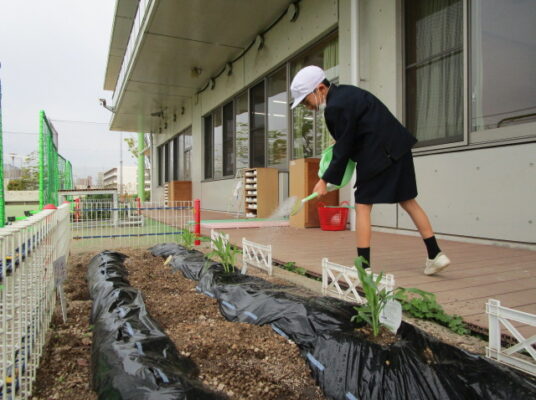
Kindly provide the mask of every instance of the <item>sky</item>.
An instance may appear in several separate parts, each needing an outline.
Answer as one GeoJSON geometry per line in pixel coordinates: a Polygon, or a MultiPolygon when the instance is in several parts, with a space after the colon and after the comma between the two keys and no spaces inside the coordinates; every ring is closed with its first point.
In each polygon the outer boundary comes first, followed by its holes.
{"type": "MultiPolygon", "coordinates": [[[[135,165],[135,160],[128,152],[126,144],[121,146],[121,133],[108,130],[111,113],[99,105],[98,98],[104,98],[111,104],[112,92],[103,90],[105,72],[116,0],[20,0],[14,1],[0,0],[0,77],[2,88],[2,115],[4,155],[4,162],[18,166],[24,161],[22,157],[38,149],[39,110],[44,110],[58,132],[58,148],[60,155],[72,162],[74,177],[96,176],[97,172],[103,171],[119,165],[121,149],[124,165],[135,165]]],[[[133,133],[123,133],[125,139],[133,133]]]]}

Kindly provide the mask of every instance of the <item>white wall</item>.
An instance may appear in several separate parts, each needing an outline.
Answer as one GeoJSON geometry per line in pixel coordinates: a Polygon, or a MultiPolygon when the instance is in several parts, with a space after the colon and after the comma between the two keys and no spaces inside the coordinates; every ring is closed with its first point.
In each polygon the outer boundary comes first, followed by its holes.
{"type": "MultiPolygon", "coordinates": [[[[536,143],[523,144],[417,157],[415,159],[419,194],[418,199],[427,212],[435,230],[440,233],[531,243],[536,243],[536,143]]],[[[412,222],[402,210],[399,214],[399,228],[413,228],[412,222]]]]}

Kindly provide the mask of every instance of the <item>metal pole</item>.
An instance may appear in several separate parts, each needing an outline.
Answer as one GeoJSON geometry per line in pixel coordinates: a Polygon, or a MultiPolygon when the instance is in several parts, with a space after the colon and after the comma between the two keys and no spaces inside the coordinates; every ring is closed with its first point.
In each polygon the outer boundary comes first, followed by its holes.
{"type": "Polygon", "coordinates": [[[44,122],[45,114],[43,110],[40,111],[39,126],[39,209],[43,209],[44,205],[44,146],[44,125],[43,127],[44,122]]]}
{"type": "Polygon", "coordinates": [[[200,200],[195,198],[194,203],[194,232],[196,237],[195,244],[198,247],[201,243],[200,239],[201,233],[201,224],[200,226],[201,219],[201,213],[200,200]]]}
{"type": "Polygon", "coordinates": [[[138,197],[142,203],[145,201],[145,167],[144,145],[145,147],[144,138],[144,133],[138,132],[138,166],[137,171],[138,185],[137,190],[138,188],[138,197]]]}

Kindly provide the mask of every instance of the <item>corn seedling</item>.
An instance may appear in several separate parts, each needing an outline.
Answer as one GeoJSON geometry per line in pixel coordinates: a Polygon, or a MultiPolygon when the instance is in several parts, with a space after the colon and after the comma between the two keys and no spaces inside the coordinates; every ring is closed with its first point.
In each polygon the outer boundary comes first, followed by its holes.
{"type": "Polygon", "coordinates": [[[367,302],[363,305],[359,307],[354,307],[357,313],[351,319],[351,321],[359,323],[364,321],[370,325],[373,332],[373,336],[378,336],[380,329],[380,316],[385,306],[388,301],[395,298],[394,294],[385,288],[379,289],[380,283],[383,277],[383,272],[378,275],[375,280],[372,274],[368,274],[363,267],[363,264],[368,264],[365,258],[361,256],[355,260],[355,265],[367,302]]]}
{"type": "Polygon", "coordinates": [[[223,238],[223,237],[219,236],[212,241],[214,248],[211,252],[206,255],[210,258],[216,257],[219,259],[224,269],[225,274],[228,274],[234,272],[236,261],[236,255],[240,253],[241,251],[230,244],[231,243],[223,238]]]}
{"type": "Polygon", "coordinates": [[[197,239],[195,233],[192,232],[188,229],[183,229],[181,233],[179,241],[181,245],[185,247],[188,250],[192,250],[194,247],[195,240],[197,239]]]}

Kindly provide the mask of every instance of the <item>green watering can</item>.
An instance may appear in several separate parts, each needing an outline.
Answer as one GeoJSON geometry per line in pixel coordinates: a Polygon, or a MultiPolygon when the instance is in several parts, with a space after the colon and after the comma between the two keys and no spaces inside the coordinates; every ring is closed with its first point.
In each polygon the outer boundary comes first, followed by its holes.
{"type": "MultiPolygon", "coordinates": [[[[349,183],[352,178],[355,168],[356,164],[357,163],[350,159],[348,161],[342,181],[340,185],[336,185],[329,183],[327,185],[327,190],[330,191],[337,190],[345,186],[349,183]]],[[[333,144],[323,151],[319,165],[319,169],[318,174],[319,178],[321,178],[329,166],[333,156],[333,144]]],[[[291,216],[297,214],[301,209],[305,203],[317,197],[318,193],[315,192],[304,198],[298,201],[290,214],[291,216]]]]}

